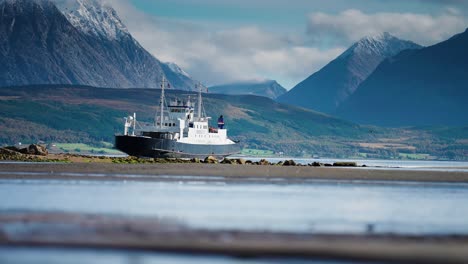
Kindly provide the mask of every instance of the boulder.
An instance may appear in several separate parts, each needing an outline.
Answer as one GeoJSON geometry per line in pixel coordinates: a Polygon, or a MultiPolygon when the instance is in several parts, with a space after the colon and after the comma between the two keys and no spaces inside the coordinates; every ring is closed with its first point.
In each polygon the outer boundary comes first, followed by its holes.
{"type": "Polygon", "coordinates": [[[237,159],[236,158],[236,163],[241,165],[245,165],[246,164],[246,160],[241,158],[237,159]]]}
{"type": "Polygon", "coordinates": [[[234,163],[233,160],[231,160],[226,158],[222,160],[221,163],[222,164],[233,164],[234,163]]]}
{"type": "Polygon", "coordinates": [[[218,162],[218,160],[213,156],[209,156],[204,159],[204,163],[213,164],[219,163],[218,162]]]}
{"type": "Polygon", "coordinates": [[[258,164],[259,165],[270,165],[272,164],[268,161],[264,159],[263,159],[259,161],[258,164]]]}
{"type": "Polygon", "coordinates": [[[35,144],[31,144],[26,148],[21,149],[18,151],[24,154],[32,155],[47,156],[48,154],[48,152],[45,146],[35,144]]]}
{"type": "Polygon", "coordinates": [[[283,166],[296,166],[296,162],[293,160],[286,160],[285,162],[284,160],[283,166]]]}
{"type": "Polygon", "coordinates": [[[339,167],[357,167],[357,166],[356,162],[336,162],[332,165],[334,166],[339,167]]]}
{"type": "Polygon", "coordinates": [[[319,167],[323,166],[323,164],[318,162],[313,162],[313,163],[309,165],[315,167],[319,167]]]}

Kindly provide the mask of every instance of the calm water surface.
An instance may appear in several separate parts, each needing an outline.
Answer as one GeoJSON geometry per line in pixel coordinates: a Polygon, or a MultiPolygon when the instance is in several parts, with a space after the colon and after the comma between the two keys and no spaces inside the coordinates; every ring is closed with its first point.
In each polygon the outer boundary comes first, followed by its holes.
{"type": "Polygon", "coordinates": [[[365,232],[367,224],[374,224],[376,232],[388,232],[418,234],[468,234],[468,184],[435,184],[356,182],[316,181],[304,183],[243,183],[207,182],[199,180],[168,182],[100,181],[40,180],[0,180],[0,212],[15,210],[54,211],[115,214],[158,217],[172,219],[194,228],[285,231],[294,232],[339,232],[360,233],[365,232]]]}

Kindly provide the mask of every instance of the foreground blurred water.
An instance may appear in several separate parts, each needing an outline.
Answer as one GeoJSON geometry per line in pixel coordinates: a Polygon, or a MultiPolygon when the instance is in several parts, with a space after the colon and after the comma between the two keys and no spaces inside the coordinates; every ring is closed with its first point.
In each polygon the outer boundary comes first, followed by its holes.
{"type": "MultiPolygon", "coordinates": [[[[306,264],[356,264],[361,262],[321,260],[310,260],[287,258],[258,258],[251,259],[217,256],[195,255],[171,254],[133,251],[125,251],[103,250],[98,251],[86,249],[72,249],[44,248],[40,249],[26,248],[14,248],[0,247],[0,263],[5,264],[107,264],[185,264],[187,263],[194,264],[273,264],[277,263],[306,264]]],[[[378,264],[374,263],[366,262],[366,264],[378,264]]]]}
{"type": "Polygon", "coordinates": [[[410,234],[468,234],[468,185],[464,184],[385,182],[369,182],[309,181],[301,183],[290,183],[286,181],[271,182],[233,183],[224,182],[221,177],[218,181],[205,181],[201,178],[189,178],[179,181],[148,182],[128,181],[85,181],[55,180],[0,180],[0,212],[16,210],[78,212],[89,213],[103,213],[139,216],[148,216],[171,219],[194,228],[212,229],[262,230],[294,232],[327,232],[364,233],[369,224],[374,225],[374,231],[378,233],[388,232],[410,234]]]}

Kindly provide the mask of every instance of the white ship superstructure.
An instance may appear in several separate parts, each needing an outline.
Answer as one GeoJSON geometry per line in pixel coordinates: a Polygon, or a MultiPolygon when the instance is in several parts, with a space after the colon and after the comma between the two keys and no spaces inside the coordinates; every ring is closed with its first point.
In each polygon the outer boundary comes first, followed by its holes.
{"type": "Polygon", "coordinates": [[[135,113],[133,116],[126,119],[124,132],[124,136],[116,136],[116,147],[130,155],[157,157],[161,156],[178,157],[187,157],[212,155],[221,157],[231,155],[237,153],[239,149],[236,143],[228,138],[227,134],[227,130],[224,126],[224,120],[222,116],[218,119],[218,127],[211,127],[209,125],[211,118],[203,114],[202,91],[202,85],[198,86],[198,98],[197,113],[195,117],[195,108],[190,96],[185,100],[175,99],[167,104],[165,98],[165,82],[163,81],[161,92],[160,105],[159,113],[155,115],[154,123],[150,124],[145,124],[137,122],[135,113]]]}

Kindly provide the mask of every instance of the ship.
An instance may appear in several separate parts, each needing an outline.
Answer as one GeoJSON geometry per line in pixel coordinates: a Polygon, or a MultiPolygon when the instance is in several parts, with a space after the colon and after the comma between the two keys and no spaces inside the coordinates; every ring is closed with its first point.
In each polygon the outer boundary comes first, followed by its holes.
{"type": "Polygon", "coordinates": [[[167,104],[165,96],[165,81],[164,77],[161,86],[161,90],[159,112],[156,112],[154,122],[146,123],[137,121],[136,113],[125,118],[124,127],[124,133],[120,135],[115,135],[115,148],[131,156],[151,158],[204,158],[210,156],[220,159],[240,152],[239,142],[236,142],[228,138],[226,126],[222,115],[218,118],[216,127],[210,127],[211,117],[207,117],[202,110],[203,105],[202,100],[202,86],[198,84],[198,99],[197,112],[195,116],[195,106],[189,94],[187,100],[180,100],[176,98],[167,104]]]}

